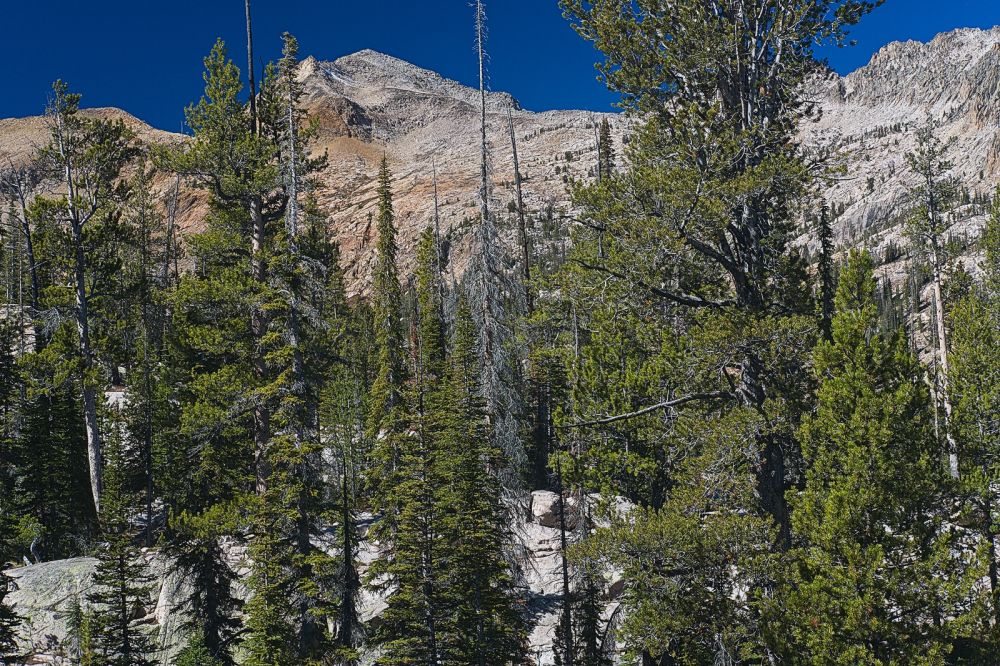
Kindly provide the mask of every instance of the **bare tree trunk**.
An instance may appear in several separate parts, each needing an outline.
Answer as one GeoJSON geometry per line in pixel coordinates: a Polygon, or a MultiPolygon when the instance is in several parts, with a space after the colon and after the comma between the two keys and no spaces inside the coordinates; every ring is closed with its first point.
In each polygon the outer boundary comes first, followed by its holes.
{"type": "MultiPolygon", "coordinates": [[[[253,432],[255,451],[256,485],[258,494],[263,494],[266,490],[270,470],[267,458],[267,453],[270,437],[270,408],[259,399],[253,410],[253,432]]],[[[260,198],[255,196],[251,199],[249,207],[252,225],[251,236],[251,268],[252,280],[261,285],[266,277],[266,268],[263,256],[265,229],[265,222],[260,198]]],[[[266,378],[266,368],[263,356],[262,341],[266,332],[266,323],[264,315],[256,305],[251,314],[251,332],[254,342],[253,357],[253,367],[255,379],[260,386],[266,378]]]]}
{"type": "Polygon", "coordinates": [[[82,375],[81,379],[85,426],[88,448],[88,461],[91,483],[91,488],[96,512],[100,515],[101,499],[103,488],[103,470],[102,445],[97,416],[96,390],[91,376],[94,366],[93,352],[91,346],[89,328],[89,305],[85,281],[86,264],[81,224],[72,222],[72,235],[75,248],[75,310],[78,338],[78,345],[82,363],[82,375]]]}
{"type": "MultiPolygon", "coordinates": [[[[255,193],[249,200],[249,211],[251,222],[251,272],[253,280],[260,284],[264,283],[266,276],[266,266],[263,254],[265,242],[266,224],[263,198],[255,193]]],[[[266,456],[269,443],[271,414],[268,406],[259,402],[254,409],[254,433],[256,478],[257,492],[262,494],[266,489],[270,471],[266,456]]],[[[248,71],[250,94],[249,100],[251,132],[255,135],[259,132],[259,127],[256,98],[257,92],[254,73],[253,52],[253,40],[250,5],[250,0],[245,0],[247,39],[248,71]]],[[[255,379],[262,383],[266,376],[266,370],[261,341],[266,333],[267,323],[263,312],[255,307],[251,317],[251,332],[255,342],[254,358],[253,362],[255,379]]]]}
{"type": "Polygon", "coordinates": [[[482,0],[477,0],[476,11],[476,25],[480,98],[481,164],[480,202],[480,211],[484,221],[489,218],[489,208],[488,203],[489,187],[486,108],[485,55],[485,11],[482,0]]]}
{"type": "Polygon", "coordinates": [[[256,90],[253,51],[253,45],[251,15],[251,5],[250,0],[245,0],[245,9],[246,23],[248,68],[247,70],[249,82],[249,103],[251,126],[252,133],[256,135],[258,131],[256,99],[256,90]]]}
{"type": "MultiPolygon", "coordinates": [[[[21,191],[18,196],[21,213],[20,222],[21,230],[25,240],[25,248],[30,284],[30,303],[33,313],[38,313],[40,301],[40,287],[32,231],[30,227],[27,205],[26,194],[21,191]]],[[[35,335],[38,341],[38,331],[36,330],[35,335]]]]}
{"type": "Polygon", "coordinates": [[[950,393],[949,366],[945,312],[942,284],[942,275],[937,234],[933,233],[931,240],[932,282],[935,312],[937,340],[937,352],[939,361],[937,374],[941,397],[944,408],[944,430],[947,446],[949,465],[949,472],[953,479],[958,479],[960,475],[958,445],[951,428],[953,409],[950,393]]]}
{"type": "Polygon", "coordinates": [[[167,212],[167,224],[165,234],[165,249],[163,263],[161,267],[160,282],[165,287],[170,281],[170,274],[172,262],[176,257],[173,248],[176,220],[179,204],[180,175],[176,177],[167,212]]]}
{"type": "Polygon", "coordinates": [[[508,122],[512,151],[518,220],[518,233],[521,250],[522,276],[526,310],[529,317],[533,311],[533,300],[531,286],[531,273],[530,252],[526,226],[522,189],[522,182],[519,164],[517,145],[511,109],[508,107],[508,122]]]}

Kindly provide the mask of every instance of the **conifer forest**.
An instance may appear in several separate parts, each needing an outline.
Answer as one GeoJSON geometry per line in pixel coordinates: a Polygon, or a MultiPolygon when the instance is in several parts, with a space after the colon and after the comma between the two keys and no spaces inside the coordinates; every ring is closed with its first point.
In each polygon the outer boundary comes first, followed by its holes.
{"type": "MultiPolygon", "coordinates": [[[[803,127],[846,128],[817,98],[837,85],[818,49],[844,46],[882,0],[557,0],[566,23],[593,47],[600,79],[618,97],[621,112],[588,119],[582,142],[549,156],[564,205],[542,204],[529,132],[514,123],[520,108],[489,90],[489,20],[483,0],[455,4],[468,20],[468,57],[477,62],[480,84],[461,99],[471,119],[460,223],[443,213],[455,194],[434,151],[409,164],[374,136],[363,173],[367,215],[323,183],[334,168],[300,48],[292,34],[266,34],[247,0],[232,19],[246,26],[247,43],[215,43],[204,57],[204,93],[186,108],[184,134],[157,141],[122,117],[86,108],[87,91],[53,82],[31,151],[0,162],[0,664],[102,666],[924,666],[1000,664],[1000,168],[958,166],[950,108],[909,121],[896,119],[855,140],[893,155],[891,175],[858,176],[848,140],[812,143],[803,127]],[[888,190],[905,183],[893,205],[869,210],[866,225],[846,226],[850,213],[888,190]],[[368,263],[349,263],[343,234],[369,237],[368,263]],[[254,44],[281,38],[282,58],[255,68],[254,44]],[[418,215],[400,191],[410,180],[421,188],[418,215]],[[338,234],[331,212],[358,225],[338,234]]],[[[852,104],[865,89],[853,73],[831,94],[852,104]]],[[[952,96],[984,95],[987,110],[999,88],[977,84],[951,89],[952,96]]]]}

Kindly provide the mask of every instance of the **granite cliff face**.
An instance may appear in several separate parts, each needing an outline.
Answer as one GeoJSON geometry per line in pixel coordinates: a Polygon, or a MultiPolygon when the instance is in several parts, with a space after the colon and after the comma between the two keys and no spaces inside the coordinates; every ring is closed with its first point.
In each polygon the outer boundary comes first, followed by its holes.
{"type": "MultiPolygon", "coordinates": [[[[912,203],[907,192],[916,182],[906,163],[905,153],[914,150],[916,129],[929,122],[935,124],[938,137],[947,144],[953,175],[971,200],[991,197],[1000,176],[1000,27],[988,31],[965,29],[941,34],[928,43],[910,41],[889,44],[875,54],[868,65],[844,77],[832,74],[815,81],[809,96],[819,104],[820,119],[805,123],[801,129],[803,142],[814,155],[822,151],[839,151],[843,172],[825,184],[821,194],[839,215],[835,227],[840,248],[867,246],[884,264],[882,270],[896,282],[903,280],[906,265],[903,220],[912,203]]],[[[958,240],[972,240],[978,236],[986,219],[983,207],[966,203],[953,213],[950,233],[958,240]]],[[[971,269],[974,257],[967,252],[965,261],[971,269]]],[[[805,229],[801,242],[810,243],[805,229]]]]}
{"type": "MultiPolygon", "coordinates": [[[[479,91],[397,59],[368,49],[327,63],[310,58],[303,62],[300,74],[306,93],[305,106],[321,123],[318,149],[329,151],[329,168],[322,178],[321,202],[333,221],[352,290],[363,291],[373,262],[374,230],[367,216],[376,210],[374,175],[381,155],[387,154],[393,170],[395,203],[404,271],[408,271],[416,238],[433,219],[433,182],[436,169],[442,226],[454,243],[454,270],[459,274],[466,263],[467,246],[463,241],[475,216],[479,177],[479,91]]],[[[517,142],[526,209],[539,227],[543,217],[556,215],[570,206],[565,177],[586,177],[596,166],[596,124],[608,117],[620,142],[626,121],[619,115],[576,111],[527,112],[507,93],[487,94],[488,140],[491,148],[494,209],[510,220],[509,206],[514,200],[514,171],[508,124],[509,111],[517,142]]]]}
{"type": "MultiPolygon", "coordinates": [[[[883,270],[898,282],[906,275],[901,221],[910,205],[906,191],[915,183],[904,156],[914,147],[915,129],[930,120],[948,146],[954,174],[970,198],[991,196],[1000,174],[1000,27],[988,31],[965,29],[942,34],[928,42],[892,42],[875,54],[868,65],[844,77],[831,73],[813,80],[807,94],[821,113],[801,126],[800,138],[810,155],[835,152],[844,172],[824,184],[820,193],[839,214],[835,226],[839,248],[867,246],[886,262],[883,270]]],[[[436,171],[442,224],[452,243],[455,273],[460,273],[467,261],[467,237],[475,217],[479,172],[479,91],[385,54],[366,50],[328,62],[306,58],[299,74],[305,88],[305,106],[320,123],[316,150],[329,153],[329,166],[320,178],[320,202],[341,245],[350,291],[364,293],[374,258],[375,173],[383,153],[390,159],[404,274],[411,268],[412,248],[420,231],[432,222],[433,182],[436,171]]],[[[578,111],[533,112],[522,109],[509,93],[488,93],[488,140],[491,148],[494,209],[509,223],[514,194],[508,111],[517,137],[526,208],[538,239],[546,218],[556,218],[570,209],[566,178],[591,176],[596,163],[596,125],[605,117],[611,122],[619,156],[629,120],[620,115],[578,111]]],[[[43,118],[0,119],[0,162],[25,160],[47,139],[43,118]]],[[[982,207],[968,205],[956,211],[952,233],[961,238],[974,239],[985,221],[982,207]]],[[[96,109],[86,113],[123,118],[147,142],[183,141],[182,136],[156,130],[116,109],[96,109]]],[[[185,228],[198,229],[204,198],[189,192],[180,201],[180,223],[185,228]]],[[[809,229],[803,228],[798,243],[817,249],[809,229]]],[[[160,188],[168,192],[173,180],[164,176],[160,188]]]]}

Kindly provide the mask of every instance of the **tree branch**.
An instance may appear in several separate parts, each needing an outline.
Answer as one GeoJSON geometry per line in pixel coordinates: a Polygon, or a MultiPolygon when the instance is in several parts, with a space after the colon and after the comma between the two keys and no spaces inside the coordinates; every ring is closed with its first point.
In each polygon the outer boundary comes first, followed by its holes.
{"type": "Polygon", "coordinates": [[[567,260],[575,263],[586,269],[598,271],[610,276],[627,282],[631,282],[659,297],[672,301],[678,304],[693,307],[704,307],[725,308],[735,304],[733,300],[714,301],[705,299],[701,297],[684,293],[676,293],[649,284],[640,279],[634,279],[607,267],[588,263],[579,259],[571,258],[567,260]]]}
{"type": "Polygon", "coordinates": [[[559,426],[563,429],[568,429],[600,425],[605,425],[642,416],[659,410],[682,406],[692,402],[703,401],[726,398],[732,398],[733,394],[727,391],[715,391],[717,392],[698,393],[659,403],[631,412],[601,418],[589,421],[579,422],[559,426]]]}

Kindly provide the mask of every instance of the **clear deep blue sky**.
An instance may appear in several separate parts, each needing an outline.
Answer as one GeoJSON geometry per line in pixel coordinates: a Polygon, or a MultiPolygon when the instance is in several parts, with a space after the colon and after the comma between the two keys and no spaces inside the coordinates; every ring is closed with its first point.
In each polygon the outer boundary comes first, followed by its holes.
{"type": "MultiPolygon", "coordinates": [[[[84,95],[84,106],[118,106],[163,129],[180,130],[185,106],[199,97],[201,86],[201,60],[217,36],[226,40],[237,63],[245,63],[242,0],[175,0],[166,3],[147,0],[30,0],[23,2],[0,0],[6,29],[0,44],[0,62],[5,63],[0,118],[41,113],[51,81],[60,77],[84,95]]],[[[446,76],[472,85],[476,78],[469,0],[253,0],[257,59],[263,61],[277,57],[281,33],[287,29],[299,38],[303,54],[329,60],[365,48],[376,49],[437,71],[446,76]]],[[[529,109],[576,108],[608,110],[616,99],[596,81],[593,65],[599,55],[570,29],[554,0],[486,0],[490,21],[491,86],[511,92],[529,109]]],[[[959,27],[989,27],[1000,22],[1000,1],[991,0],[889,0],[856,30],[858,47],[823,52],[835,69],[844,73],[864,64],[885,42],[901,39],[928,39],[938,32],[959,27]]]]}

